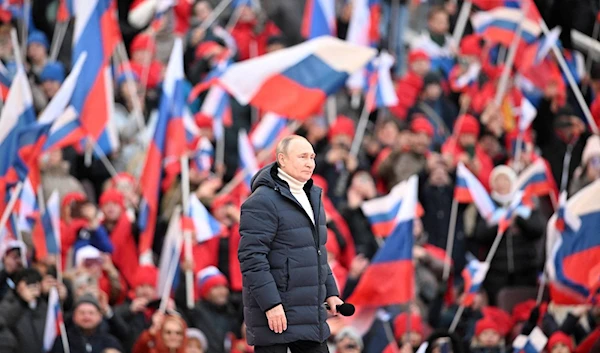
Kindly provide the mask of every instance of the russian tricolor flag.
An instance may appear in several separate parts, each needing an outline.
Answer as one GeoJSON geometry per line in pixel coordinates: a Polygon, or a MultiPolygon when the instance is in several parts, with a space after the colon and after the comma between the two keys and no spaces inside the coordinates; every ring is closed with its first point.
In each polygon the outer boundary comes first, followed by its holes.
{"type": "Polygon", "coordinates": [[[527,47],[524,51],[521,58],[517,63],[520,71],[524,72],[532,67],[539,65],[546,57],[553,45],[558,43],[561,30],[558,27],[551,30],[548,36],[544,36],[527,47]]]}
{"type": "Polygon", "coordinates": [[[60,255],[60,202],[58,192],[55,190],[49,198],[45,212],[42,214],[37,213],[36,220],[32,233],[33,242],[35,250],[36,258],[41,261],[45,259],[48,255],[60,255]]]}
{"type": "Polygon", "coordinates": [[[30,218],[34,213],[38,211],[37,191],[39,186],[39,170],[31,170],[32,173],[38,174],[32,178],[28,176],[26,178],[23,182],[23,186],[18,203],[18,222],[20,230],[28,232],[32,230],[32,226],[30,222],[30,218]]]}
{"type": "Polygon", "coordinates": [[[250,139],[255,150],[259,150],[268,149],[288,134],[287,124],[288,120],[286,118],[274,113],[266,113],[250,134],[250,139]]]}
{"type": "Polygon", "coordinates": [[[466,267],[462,270],[462,275],[464,282],[464,293],[465,295],[462,304],[463,305],[468,307],[472,305],[476,294],[478,293],[485,278],[489,269],[489,264],[485,262],[482,262],[474,258],[475,259],[470,260],[466,267]]]}
{"type": "Polygon", "coordinates": [[[8,95],[12,80],[11,76],[4,64],[0,63],[0,100],[5,101],[8,95]]]}
{"type": "Polygon", "coordinates": [[[298,45],[234,64],[218,79],[219,83],[243,105],[251,104],[264,111],[270,111],[290,118],[305,119],[321,109],[326,97],[342,87],[350,75],[366,65],[376,54],[375,49],[351,44],[329,36],[321,36],[298,45]]]}
{"type": "Polygon", "coordinates": [[[552,194],[556,197],[559,195],[552,175],[544,159],[540,158],[531,164],[522,172],[518,176],[516,189],[524,191],[526,196],[542,196],[552,194]]]}
{"type": "Polygon", "coordinates": [[[209,172],[212,168],[214,157],[214,149],[210,141],[206,137],[202,137],[197,141],[196,149],[191,157],[192,168],[200,172],[209,172]]]}
{"type": "Polygon", "coordinates": [[[230,98],[226,91],[221,87],[217,85],[213,85],[209,90],[202,104],[200,114],[208,117],[213,120],[213,132],[216,139],[221,139],[224,135],[224,126],[231,126],[232,122],[232,115],[230,98]]]}
{"type": "MultiPolygon", "coordinates": [[[[519,214],[519,209],[523,208],[523,207],[527,208],[527,206],[523,205],[523,198],[524,192],[518,191],[513,194],[513,199],[508,207],[504,210],[502,210],[502,213],[498,223],[498,231],[503,234],[509,227],[512,223],[515,214],[519,214]]],[[[524,212],[530,212],[529,210],[524,212]]]]}
{"type": "Polygon", "coordinates": [[[183,242],[182,221],[179,207],[177,207],[172,216],[166,233],[160,258],[158,283],[157,290],[161,296],[166,292],[171,292],[174,287],[173,283],[177,281],[177,274],[179,271],[179,266],[183,242]]]}
{"type": "Polygon", "coordinates": [[[336,36],[336,25],[335,0],[307,0],[305,6],[301,30],[302,36],[306,39],[310,39],[325,35],[336,36]]]}
{"type": "Polygon", "coordinates": [[[251,143],[244,129],[239,131],[238,138],[238,150],[240,161],[240,167],[244,175],[244,181],[248,189],[251,190],[251,182],[252,178],[259,170],[259,168],[255,153],[251,143]]]}
{"type": "Polygon", "coordinates": [[[177,38],[174,44],[167,68],[162,88],[162,93],[159,108],[159,113],[153,137],[149,145],[146,160],[140,182],[142,196],[138,224],[140,228],[140,264],[146,264],[151,263],[152,253],[152,247],[158,211],[158,201],[163,173],[163,165],[165,169],[165,174],[173,176],[180,171],[180,157],[186,153],[186,143],[183,121],[183,111],[185,103],[183,57],[182,40],[177,38]]]}
{"type": "MultiPolygon", "coordinates": [[[[346,41],[353,44],[366,47],[370,47],[377,48],[380,39],[379,30],[379,24],[380,4],[380,0],[357,0],[352,2],[352,12],[346,37],[346,41]]],[[[364,69],[353,74],[349,79],[347,84],[349,88],[358,89],[362,89],[365,85],[369,71],[364,69]]]]}
{"type": "Polygon", "coordinates": [[[394,106],[398,104],[398,100],[390,72],[394,62],[394,58],[386,52],[382,52],[374,61],[375,71],[369,75],[369,86],[366,97],[366,101],[367,109],[371,112],[378,108],[394,106]]]}
{"type": "Polygon", "coordinates": [[[366,201],[362,204],[361,208],[366,218],[368,219],[375,236],[382,237],[386,237],[390,235],[395,228],[397,215],[401,207],[407,196],[411,194],[412,191],[408,189],[408,184],[405,182],[401,182],[392,188],[389,193],[385,196],[366,201]]]}
{"type": "Polygon", "coordinates": [[[48,299],[48,305],[43,338],[43,344],[44,352],[49,352],[52,350],[55,340],[60,337],[61,329],[63,326],[63,318],[57,287],[51,287],[48,299]]]}
{"type": "Polygon", "coordinates": [[[410,302],[413,298],[414,290],[414,271],[412,258],[413,246],[413,223],[417,209],[418,177],[413,176],[403,184],[407,191],[396,217],[395,221],[396,225],[393,232],[374,256],[371,263],[362,276],[354,292],[348,300],[356,305],[371,306],[381,306],[403,304],[410,302]]]}
{"type": "Polygon", "coordinates": [[[469,66],[466,72],[459,76],[451,82],[453,89],[458,91],[471,86],[476,83],[479,77],[481,70],[481,64],[477,63],[473,63],[469,65],[469,66]]]}
{"type": "Polygon", "coordinates": [[[483,218],[489,220],[497,209],[495,204],[480,181],[460,162],[457,167],[456,180],[456,185],[454,194],[454,198],[460,203],[474,203],[478,210],[478,211],[483,218]]]}
{"type": "Polygon", "coordinates": [[[518,124],[519,130],[523,134],[529,127],[537,115],[537,110],[533,104],[524,96],[521,101],[520,112],[520,116],[518,124]]]}
{"type": "MultiPolygon", "coordinates": [[[[480,11],[471,16],[471,21],[474,31],[492,42],[499,43],[508,47],[510,46],[522,17],[521,10],[517,8],[503,7],[498,7],[488,11],[480,11]]],[[[527,15],[522,26],[521,40],[528,44],[535,42],[541,32],[541,28],[539,22],[532,19],[527,15]]]]}
{"type": "Polygon", "coordinates": [[[0,114],[0,156],[0,176],[6,176],[15,161],[18,151],[18,139],[20,132],[36,121],[32,96],[27,75],[23,67],[19,65],[3,108],[0,114]]]}
{"type": "Polygon", "coordinates": [[[536,326],[531,332],[528,336],[521,334],[517,336],[513,342],[512,346],[515,353],[541,353],[548,342],[548,338],[544,334],[540,328],[536,326]]]}
{"type": "Polygon", "coordinates": [[[196,240],[199,244],[217,236],[221,233],[223,226],[215,219],[201,202],[195,194],[191,194],[189,199],[190,209],[190,216],[192,219],[194,225],[196,236],[196,240]]]}
{"type": "MultiPolygon", "coordinates": [[[[597,294],[600,277],[598,273],[598,265],[600,261],[600,238],[597,231],[600,227],[600,204],[598,200],[600,189],[600,181],[595,181],[570,198],[564,207],[565,196],[561,197],[562,204],[558,212],[549,220],[549,227],[556,227],[559,216],[564,219],[564,229],[554,237],[548,237],[547,250],[549,255],[546,264],[546,269],[552,284],[562,287],[575,294],[574,299],[581,299],[561,304],[573,304],[578,302],[586,302],[590,300],[597,300],[597,294]]],[[[551,288],[551,297],[555,294],[551,288]]]]}

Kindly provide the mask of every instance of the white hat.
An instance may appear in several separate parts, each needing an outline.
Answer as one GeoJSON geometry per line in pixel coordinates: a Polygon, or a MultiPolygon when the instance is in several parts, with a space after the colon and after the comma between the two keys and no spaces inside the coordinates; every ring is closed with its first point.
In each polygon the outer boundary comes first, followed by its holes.
{"type": "Polygon", "coordinates": [[[517,179],[517,175],[513,169],[505,165],[497,165],[492,171],[489,178],[489,184],[492,185],[497,176],[502,175],[503,175],[507,176],[511,184],[511,190],[515,188],[516,186],[517,179]]]}
{"type": "Polygon", "coordinates": [[[597,135],[593,135],[588,138],[588,139],[582,154],[582,165],[585,166],[593,156],[600,156],[600,137],[597,135]]]}
{"type": "Polygon", "coordinates": [[[203,351],[208,349],[208,344],[207,339],[205,335],[201,330],[194,328],[188,328],[186,331],[186,336],[188,340],[193,339],[197,339],[200,343],[202,347],[203,351]]]}
{"type": "Polygon", "coordinates": [[[7,252],[14,249],[20,249],[20,251],[26,255],[26,246],[22,241],[14,239],[11,239],[6,241],[1,245],[0,246],[0,257],[3,259],[7,252]]]}
{"type": "Polygon", "coordinates": [[[89,245],[86,245],[76,251],[75,258],[75,267],[79,267],[83,264],[85,260],[90,259],[101,259],[101,253],[98,249],[93,246],[89,245]]]}

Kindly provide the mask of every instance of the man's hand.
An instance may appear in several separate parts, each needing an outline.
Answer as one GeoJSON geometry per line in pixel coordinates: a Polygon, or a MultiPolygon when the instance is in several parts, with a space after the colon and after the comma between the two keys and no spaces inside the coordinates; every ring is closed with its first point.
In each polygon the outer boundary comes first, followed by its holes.
{"type": "Polygon", "coordinates": [[[266,314],[268,320],[269,328],[274,332],[280,334],[287,329],[287,321],[284,310],[282,304],[280,304],[267,311],[266,314]]]}
{"type": "Polygon", "coordinates": [[[148,300],[145,298],[137,298],[132,301],[132,302],[130,306],[130,312],[133,313],[141,312],[145,310],[148,303],[148,300]]]}
{"type": "Polygon", "coordinates": [[[335,316],[337,313],[337,305],[340,305],[344,303],[339,297],[335,296],[330,297],[325,300],[329,307],[328,313],[332,316],[335,316]]]}

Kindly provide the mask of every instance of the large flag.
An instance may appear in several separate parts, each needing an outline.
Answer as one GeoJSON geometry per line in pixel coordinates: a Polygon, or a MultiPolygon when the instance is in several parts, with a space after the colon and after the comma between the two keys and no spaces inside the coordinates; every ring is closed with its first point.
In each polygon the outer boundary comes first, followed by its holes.
{"type": "Polygon", "coordinates": [[[547,255],[546,268],[550,281],[551,298],[560,304],[579,304],[597,300],[598,290],[600,283],[600,238],[597,233],[600,228],[600,204],[597,199],[600,191],[600,181],[595,181],[571,197],[565,204],[566,194],[561,195],[561,201],[559,209],[556,214],[552,216],[548,224],[548,234],[546,246],[547,255]],[[556,228],[562,228],[559,232],[556,228]],[[562,221],[563,226],[559,227],[562,221]]]}
{"type": "Polygon", "coordinates": [[[395,221],[396,225],[393,232],[374,256],[371,263],[362,276],[356,288],[348,301],[360,306],[380,306],[404,304],[412,300],[414,292],[414,271],[412,259],[413,245],[413,223],[417,209],[418,176],[413,176],[408,180],[404,182],[407,192],[397,214],[395,221]]]}
{"type": "Polygon", "coordinates": [[[560,34],[560,28],[557,27],[551,30],[548,36],[545,35],[528,46],[523,52],[521,57],[515,64],[518,69],[522,72],[525,72],[531,68],[538,65],[546,58],[552,47],[558,43],[560,34]]]}
{"type": "MultiPolygon", "coordinates": [[[[36,119],[33,105],[33,101],[28,79],[24,68],[20,65],[18,65],[16,74],[12,82],[8,96],[4,104],[0,117],[0,177],[8,177],[7,173],[11,170],[18,152],[18,137],[21,130],[34,123],[36,119]]],[[[12,182],[16,182],[16,180],[9,180],[12,182]]],[[[17,176],[12,175],[12,179],[17,176]]]]}
{"type": "Polygon", "coordinates": [[[489,269],[489,264],[485,262],[482,262],[474,258],[472,258],[462,272],[462,276],[464,280],[465,286],[464,294],[465,294],[462,304],[468,307],[472,305],[476,294],[478,293],[486,276],[489,269]]]}
{"type": "Polygon", "coordinates": [[[292,118],[305,119],[321,109],[323,103],[328,95],[333,93],[343,86],[350,74],[355,72],[366,65],[376,54],[375,49],[351,44],[329,36],[322,36],[295,46],[252,59],[233,64],[218,80],[220,84],[242,104],[251,104],[263,110],[272,112],[292,118]]]}
{"type": "Polygon", "coordinates": [[[138,224],[140,228],[140,265],[151,263],[152,246],[157,218],[159,194],[163,177],[163,166],[166,177],[174,177],[180,170],[180,158],[186,151],[186,144],[185,131],[183,123],[183,110],[185,105],[183,55],[181,39],[176,39],[170,57],[162,87],[162,93],[159,106],[159,114],[153,137],[149,145],[146,160],[140,182],[142,196],[138,224]]]}
{"type": "Polygon", "coordinates": [[[548,338],[544,334],[540,328],[536,326],[527,337],[523,334],[518,335],[513,342],[512,346],[515,353],[541,353],[548,342],[548,338]]]}
{"type": "MultiPolygon", "coordinates": [[[[483,11],[475,13],[471,18],[471,22],[475,32],[483,36],[489,41],[507,46],[510,46],[512,41],[521,22],[522,12],[519,8],[502,7],[498,7],[488,11],[483,11]]],[[[522,25],[521,41],[527,44],[531,44],[537,39],[541,32],[540,24],[529,16],[526,16],[522,25]]]]}
{"type": "Polygon", "coordinates": [[[189,198],[190,212],[196,235],[196,242],[201,243],[217,236],[221,233],[223,226],[215,219],[201,202],[195,194],[191,194],[189,198]]]}
{"type": "Polygon", "coordinates": [[[305,5],[301,31],[302,36],[307,39],[310,39],[325,35],[336,36],[336,25],[335,0],[307,0],[305,5]]]}
{"type": "MultiPolygon", "coordinates": [[[[346,37],[347,42],[357,45],[368,47],[377,47],[380,39],[379,32],[379,14],[380,0],[357,0],[352,2],[352,12],[346,37]]],[[[366,81],[369,75],[369,70],[365,69],[356,72],[350,77],[347,84],[349,88],[357,89],[361,89],[366,86],[366,81]]]]}
{"type": "Polygon", "coordinates": [[[173,282],[177,281],[177,273],[179,270],[179,266],[183,242],[182,221],[179,207],[177,207],[171,218],[165,237],[160,258],[159,269],[159,274],[157,290],[160,296],[166,291],[170,292],[173,287],[173,282]]]}
{"type": "Polygon", "coordinates": [[[43,352],[50,352],[56,339],[60,338],[61,327],[63,323],[63,318],[57,287],[52,287],[50,290],[48,300],[48,305],[43,340],[43,352]]]}
{"type": "Polygon", "coordinates": [[[412,190],[409,189],[407,182],[401,182],[393,187],[387,195],[363,202],[361,209],[371,225],[372,230],[374,234],[379,237],[386,237],[390,235],[396,226],[397,218],[398,213],[402,205],[412,194],[412,190]]]}
{"type": "Polygon", "coordinates": [[[200,114],[213,119],[213,132],[216,139],[222,139],[224,136],[224,126],[231,126],[232,122],[232,114],[230,98],[227,92],[221,87],[217,85],[213,85],[209,90],[201,106],[200,114]]]}
{"type": "Polygon", "coordinates": [[[82,69],[82,74],[78,79],[71,103],[78,117],[77,123],[69,126],[71,130],[65,131],[55,147],[60,147],[79,144],[82,139],[89,137],[103,149],[106,145],[106,139],[113,143],[108,147],[114,147],[114,133],[105,130],[112,115],[113,103],[112,82],[108,65],[111,56],[121,38],[116,11],[116,3],[112,0],[73,1],[74,18],[75,18],[73,41],[73,57],[74,61],[87,51],[87,58],[82,69]]]}
{"type": "Polygon", "coordinates": [[[460,203],[474,203],[480,214],[485,220],[490,220],[497,208],[493,201],[479,180],[460,162],[457,168],[456,185],[454,194],[454,198],[460,203]]]}
{"type": "Polygon", "coordinates": [[[369,85],[366,98],[367,109],[371,112],[378,108],[394,106],[398,104],[398,100],[390,72],[394,62],[394,58],[386,52],[382,52],[374,61],[375,71],[370,74],[369,81],[369,85]]]}
{"type": "Polygon", "coordinates": [[[263,117],[251,132],[250,135],[250,139],[255,150],[259,150],[268,149],[284,137],[290,133],[287,127],[288,120],[284,117],[273,113],[266,113],[263,117]]]}
{"type": "Polygon", "coordinates": [[[244,173],[244,181],[248,189],[251,190],[251,180],[254,175],[258,172],[259,168],[254,149],[245,131],[246,130],[240,130],[238,134],[238,151],[239,155],[241,172],[244,173]]]}
{"type": "Polygon", "coordinates": [[[195,150],[190,158],[192,168],[199,172],[210,172],[213,164],[214,158],[214,149],[210,141],[206,137],[202,137],[198,139],[198,141],[195,150]]]}

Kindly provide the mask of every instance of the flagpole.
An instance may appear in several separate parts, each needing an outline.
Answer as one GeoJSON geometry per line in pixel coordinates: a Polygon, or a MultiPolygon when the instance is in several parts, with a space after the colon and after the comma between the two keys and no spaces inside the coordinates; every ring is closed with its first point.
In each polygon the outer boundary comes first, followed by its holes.
{"type": "MultiPolygon", "coordinates": [[[[161,299],[158,311],[165,314],[172,287],[174,277],[176,273],[179,257],[179,253],[174,257],[175,261],[171,260],[168,264],[168,268],[166,281],[163,289],[163,293],[161,293],[161,299]]],[[[173,212],[173,216],[181,214],[181,208],[177,205],[173,212]]],[[[181,222],[177,226],[181,232],[181,222]]]]}
{"type": "MultiPolygon", "coordinates": [[[[598,126],[596,124],[581,92],[568,66],[562,53],[557,46],[556,42],[552,42],[552,49],[559,64],[562,70],[566,77],[571,89],[573,92],[577,101],[580,106],[591,129],[594,134],[599,134],[598,126]]],[[[547,37],[550,32],[545,21],[541,18],[540,23],[542,30],[547,37]]]]}
{"type": "Polygon", "coordinates": [[[31,19],[31,5],[30,0],[23,0],[23,18],[21,22],[21,47],[20,49],[23,57],[26,57],[28,32],[29,22],[31,19]]]}
{"type": "Polygon", "coordinates": [[[69,22],[60,22],[56,25],[52,40],[51,45],[49,60],[52,61],[56,61],[61,47],[64,41],[65,36],[67,31],[69,22]]]}
{"type": "Polygon", "coordinates": [[[399,348],[397,343],[393,334],[393,331],[390,323],[389,320],[379,320],[382,321],[382,322],[387,340],[388,340],[388,342],[392,344],[393,350],[395,353],[399,353],[399,348]]]}
{"type": "Polygon", "coordinates": [[[536,299],[536,305],[539,305],[541,302],[543,298],[544,291],[546,284],[546,276],[545,263],[544,265],[544,269],[538,290],[537,296],[536,299]]]}
{"type": "MultiPolygon", "coordinates": [[[[99,158],[109,173],[110,173],[113,178],[117,176],[118,174],[117,170],[115,168],[110,161],[104,152],[97,144],[97,143],[90,138],[88,136],[88,141],[92,144],[93,150],[98,155],[99,158]]],[[[92,150],[89,151],[91,157],[91,152],[92,150]]]]}
{"type": "Polygon", "coordinates": [[[560,186],[559,192],[561,193],[567,189],[568,177],[569,168],[572,156],[573,144],[574,143],[569,143],[566,150],[565,155],[563,159],[563,169],[562,167],[560,186]]]}
{"type": "Polygon", "coordinates": [[[59,324],[61,339],[63,345],[64,353],[70,353],[70,349],[69,345],[68,338],[64,321],[61,321],[59,324]]]}
{"type": "Polygon", "coordinates": [[[454,45],[458,46],[463,35],[468,21],[472,6],[472,1],[465,1],[462,5],[457,20],[452,37],[454,45]]]}
{"type": "Polygon", "coordinates": [[[508,87],[509,79],[511,75],[511,69],[513,65],[518,47],[518,45],[522,35],[523,26],[525,22],[526,15],[529,10],[529,3],[526,3],[521,11],[521,15],[519,24],[517,28],[509,49],[508,54],[497,88],[496,95],[494,101],[498,108],[501,104],[508,87]]]}
{"type": "MultiPolygon", "coordinates": [[[[15,231],[16,233],[15,235],[20,242],[24,244],[25,244],[19,225],[16,218],[16,214],[14,212],[10,214],[15,227],[15,231]]],[[[27,257],[24,251],[21,251],[21,259],[24,267],[28,267],[28,264],[27,257]]]]}
{"type": "MultiPolygon", "coordinates": [[[[586,68],[586,73],[589,77],[591,74],[591,70],[593,61],[592,58],[592,51],[591,47],[588,47],[588,51],[585,64],[586,68]]],[[[600,22],[598,21],[598,17],[596,17],[594,24],[592,36],[592,39],[596,40],[600,31],[600,22]]],[[[584,91],[588,87],[588,83],[586,81],[583,86],[584,91]]]]}
{"type": "MultiPolygon", "coordinates": [[[[187,153],[180,158],[181,168],[181,180],[182,202],[183,212],[186,217],[190,214],[189,195],[190,197],[189,176],[189,161],[187,153]]],[[[194,306],[194,281],[192,269],[187,268],[185,273],[186,283],[186,302],[188,309],[192,309],[194,306]]],[[[185,258],[186,262],[190,263],[193,261],[192,252],[192,235],[190,230],[186,228],[183,233],[184,237],[184,244],[185,258]]]]}
{"type": "MultiPolygon", "coordinates": [[[[393,56],[396,52],[396,40],[403,40],[403,38],[396,38],[396,30],[398,22],[399,12],[400,8],[399,7],[399,0],[391,0],[391,20],[389,24],[388,31],[388,49],[393,56]]],[[[400,62],[396,59],[396,63],[400,62]]]]}
{"type": "Polygon", "coordinates": [[[516,141],[516,144],[513,159],[514,157],[514,170],[518,175],[521,171],[521,164],[520,160],[522,152],[523,132],[519,129],[516,141]]]}
{"type": "Polygon", "coordinates": [[[241,12],[242,6],[238,6],[234,11],[227,24],[225,29],[229,32],[231,33],[231,32],[239,20],[239,19],[241,16],[241,12]]]}
{"type": "Polygon", "coordinates": [[[449,278],[451,267],[451,261],[452,255],[455,236],[456,226],[458,207],[458,203],[457,199],[453,197],[449,226],[445,257],[443,272],[443,281],[446,282],[449,278]]]}
{"type": "Polygon", "coordinates": [[[23,182],[19,181],[15,187],[11,196],[10,197],[9,201],[0,218],[0,227],[4,227],[9,218],[14,207],[18,199],[20,194],[23,187],[23,182]]]}
{"type": "Polygon", "coordinates": [[[336,99],[335,95],[332,95],[327,98],[326,105],[326,115],[328,123],[330,127],[335,123],[337,116],[337,108],[336,99]]]}
{"type": "MultiPolygon", "coordinates": [[[[502,239],[503,234],[499,226],[498,229],[497,234],[484,262],[486,264],[489,266],[499,246],[502,239]]],[[[461,304],[458,309],[454,317],[449,330],[450,334],[454,332],[463,313],[465,308],[464,304],[461,304]]]]}
{"type": "Polygon", "coordinates": [[[210,27],[217,19],[223,12],[226,8],[232,1],[233,0],[221,0],[219,4],[212,10],[210,14],[200,25],[199,29],[204,31],[210,27]]]}
{"type": "Polygon", "coordinates": [[[218,175],[223,176],[224,172],[224,164],[225,142],[225,130],[224,126],[222,126],[223,132],[221,137],[216,139],[215,162],[215,169],[218,175]]]}

